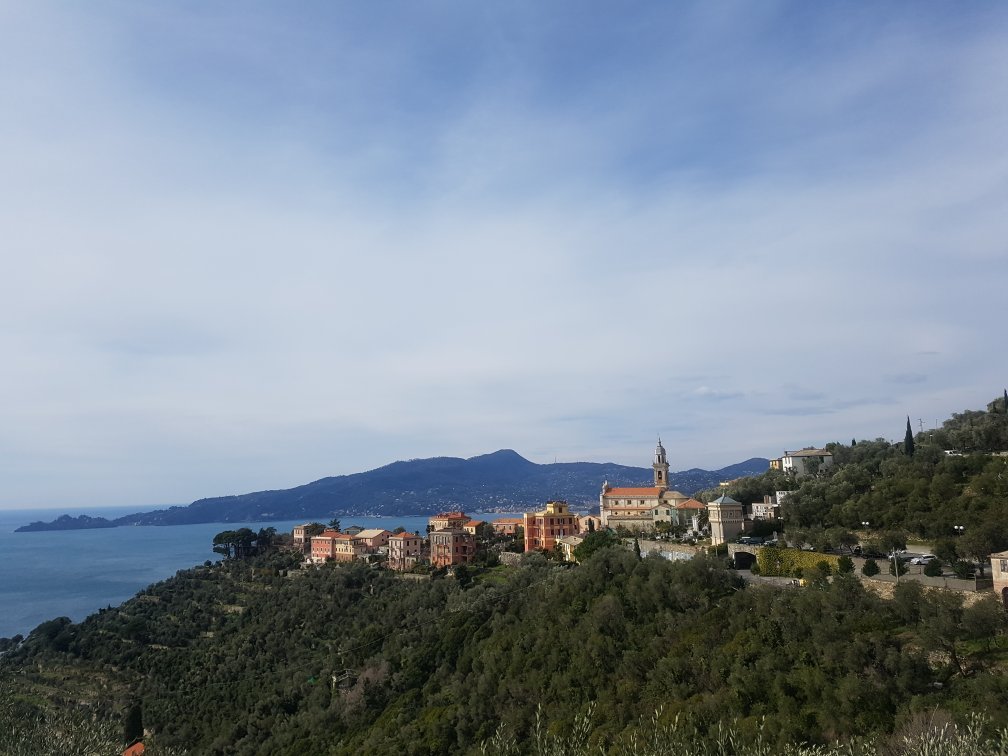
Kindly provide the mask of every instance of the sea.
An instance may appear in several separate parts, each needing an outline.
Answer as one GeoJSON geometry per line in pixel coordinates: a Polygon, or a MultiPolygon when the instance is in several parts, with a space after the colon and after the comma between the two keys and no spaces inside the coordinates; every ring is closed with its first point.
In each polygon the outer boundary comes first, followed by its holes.
{"type": "MultiPolygon", "coordinates": [[[[129,526],[100,529],[15,533],[14,529],[38,520],[49,521],[62,514],[114,518],[143,510],[136,507],[111,507],[74,510],[0,510],[0,638],[27,634],[42,622],[64,615],[76,623],[101,608],[117,606],[147,586],[173,576],[177,571],[220,558],[212,549],[212,539],[219,531],[240,528],[275,527],[278,532],[288,532],[306,520],[244,523],[213,523],[167,526],[129,526]]],[[[412,532],[425,532],[429,517],[425,516],[341,517],[341,525],[393,530],[399,525],[412,532]]],[[[472,513],[472,518],[492,520],[505,513],[472,513]]]]}

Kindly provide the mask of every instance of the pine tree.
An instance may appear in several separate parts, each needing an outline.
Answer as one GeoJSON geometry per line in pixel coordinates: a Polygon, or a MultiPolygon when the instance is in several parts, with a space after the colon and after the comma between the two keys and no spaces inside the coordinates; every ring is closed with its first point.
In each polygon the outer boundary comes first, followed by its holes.
{"type": "Polygon", "coordinates": [[[914,439],[909,417],[908,415],[904,444],[904,451],[907,456],[913,456],[915,449],[914,439]]]}

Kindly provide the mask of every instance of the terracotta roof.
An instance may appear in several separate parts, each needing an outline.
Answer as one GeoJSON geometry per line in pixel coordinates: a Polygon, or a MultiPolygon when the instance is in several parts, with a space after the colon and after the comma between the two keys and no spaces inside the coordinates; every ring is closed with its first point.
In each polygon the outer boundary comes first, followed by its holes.
{"type": "Polygon", "coordinates": [[[400,533],[394,533],[388,537],[390,540],[394,538],[423,538],[413,532],[405,531],[400,533]]]}
{"type": "Polygon", "coordinates": [[[684,501],[677,503],[675,507],[677,509],[706,509],[706,505],[694,499],[691,498],[684,501]]]}
{"type": "Polygon", "coordinates": [[[351,539],[350,535],[332,530],[327,530],[312,538],[327,538],[341,540],[351,539]]]}
{"type": "Polygon", "coordinates": [[[465,527],[476,527],[480,525],[485,524],[483,520],[471,520],[466,523],[465,527]]]}
{"type": "Polygon", "coordinates": [[[499,518],[493,521],[493,525],[501,524],[499,525],[514,524],[523,524],[523,518],[499,518]]]}
{"type": "Polygon", "coordinates": [[[453,511],[449,512],[441,512],[430,519],[437,519],[450,518],[455,519],[467,517],[464,512],[458,511],[453,511]]]}
{"type": "Polygon", "coordinates": [[[143,742],[137,742],[124,750],[122,756],[141,756],[146,751],[143,742]]]}
{"type": "Polygon", "coordinates": [[[649,496],[654,497],[659,495],[663,489],[655,487],[629,487],[625,488],[611,488],[603,494],[607,497],[636,497],[649,496]]]}

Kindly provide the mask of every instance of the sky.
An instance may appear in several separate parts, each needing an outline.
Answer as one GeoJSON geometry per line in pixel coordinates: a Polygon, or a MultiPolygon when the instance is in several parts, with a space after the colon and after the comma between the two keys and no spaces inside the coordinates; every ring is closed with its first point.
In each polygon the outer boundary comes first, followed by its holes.
{"type": "Polygon", "coordinates": [[[720,466],[850,438],[902,438],[908,415],[916,429],[995,399],[1008,381],[1004,336],[1008,306],[1008,5],[993,3],[689,2],[171,2],[0,2],[0,508],[152,505],[290,486],[410,458],[477,455],[508,447],[536,462],[603,460],[648,467],[659,433],[673,470],[720,466]]]}

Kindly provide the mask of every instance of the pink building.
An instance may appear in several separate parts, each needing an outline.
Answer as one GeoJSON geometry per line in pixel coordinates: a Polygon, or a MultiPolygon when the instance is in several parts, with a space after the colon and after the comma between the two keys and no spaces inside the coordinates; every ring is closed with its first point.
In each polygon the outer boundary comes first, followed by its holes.
{"type": "Polygon", "coordinates": [[[317,536],[311,537],[311,562],[318,564],[328,561],[345,562],[353,561],[367,553],[366,547],[356,543],[352,537],[346,534],[327,529],[317,536]]]}
{"type": "Polygon", "coordinates": [[[393,570],[402,571],[410,569],[420,561],[424,550],[425,538],[412,533],[405,532],[391,535],[388,540],[388,567],[393,570]]]}

